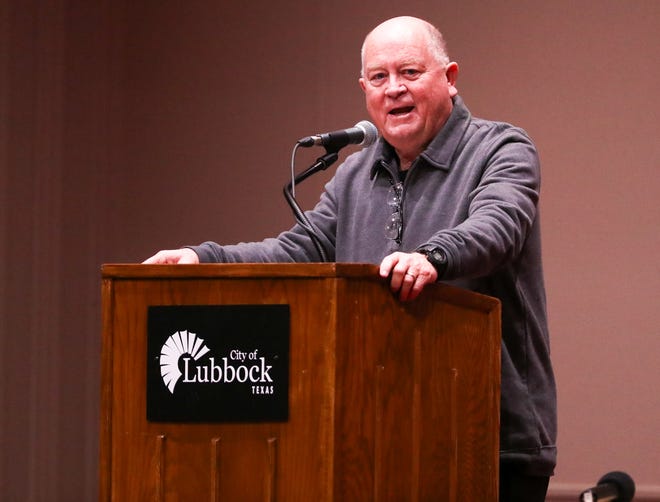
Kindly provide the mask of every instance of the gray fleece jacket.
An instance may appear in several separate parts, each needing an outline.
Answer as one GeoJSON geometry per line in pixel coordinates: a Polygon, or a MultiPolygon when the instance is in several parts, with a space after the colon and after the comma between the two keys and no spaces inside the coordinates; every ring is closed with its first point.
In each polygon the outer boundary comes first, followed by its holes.
{"type": "MultiPolygon", "coordinates": [[[[390,186],[398,181],[398,162],[392,148],[381,138],[376,144],[349,156],[326,186],[318,204],[305,214],[314,226],[330,261],[380,263],[385,256],[395,251],[411,252],[421,246],[432,244],[445,250],[449,262],[441,281],[499,298],[502,303],[501,461],[519,466],[521,472],[538,475],[552,475],[556,460],[556,390],[551,363],[546,314],[546,303],[541,258],[541,244],[538,205],[540,185],[539,161],[535,147],[524,131],[512,125],[473,118],[460,97],[455,97],[453,112],[444,127],[410,168],[405,178],[401,205],[402,227],[399,241],[387,238],[385,227],[393,212],[386,199],[390,186]]],[[[203,262],[312,262],[320,260],[309,237],[298,224],[277,237],[260,242],[223,246],[209,241],[193,248],[203,262]]]]}

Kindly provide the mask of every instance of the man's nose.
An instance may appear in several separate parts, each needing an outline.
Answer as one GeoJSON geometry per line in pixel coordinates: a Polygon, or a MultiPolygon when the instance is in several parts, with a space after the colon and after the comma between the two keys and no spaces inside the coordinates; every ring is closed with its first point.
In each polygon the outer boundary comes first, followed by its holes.
{"type": "Polygon", "coordinates": [[[386,95],[389,97],[397,97],[403,93],[407,92],[407,88],[404,82],[400,80],[399,76],[391,75],[387,82],[386,95]]]}

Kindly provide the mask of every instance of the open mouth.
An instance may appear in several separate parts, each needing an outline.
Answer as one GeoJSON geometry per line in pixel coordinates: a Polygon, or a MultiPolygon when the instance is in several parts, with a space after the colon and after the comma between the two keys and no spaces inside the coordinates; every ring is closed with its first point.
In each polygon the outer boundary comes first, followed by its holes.
{"type": "Polygon", "coordinates": [[[395,108],[389,111],[390,116],[391,115],[396,115],[394,116],[404,115],[411,112],[414,108],[414,106],[407,106],[405,107],[401,107],[395,108]]]}

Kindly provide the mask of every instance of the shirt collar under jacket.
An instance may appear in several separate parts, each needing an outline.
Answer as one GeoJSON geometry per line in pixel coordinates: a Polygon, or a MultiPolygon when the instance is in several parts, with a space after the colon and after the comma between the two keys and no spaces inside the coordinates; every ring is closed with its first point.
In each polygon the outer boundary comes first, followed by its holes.
{"type": "MultiPolygon", "coordinates": [[[[430,166],[448,171],[451,165],[451,161],[460,142],[468,127],[472,116],[459,95],[453,97],[453,109],[447,121],[440,131],[420,155],[430,166]]],[[[372,179],[383,165],[393,165],[394,152],[392,147],[381,137],[375,147],[377,151],[370,175],[372,179]]]]}

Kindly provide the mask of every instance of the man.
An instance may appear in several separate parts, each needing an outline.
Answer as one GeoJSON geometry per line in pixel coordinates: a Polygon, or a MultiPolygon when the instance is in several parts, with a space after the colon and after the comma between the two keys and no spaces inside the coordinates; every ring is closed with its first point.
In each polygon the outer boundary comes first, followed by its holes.
{"type": "MultiPolygon", "coordinates": [[[[307,213],[331,261],[380,263],[380,273],[402,301],[413,301],[427,285],[440,279],[502,300],[502,373],[500,479],[500,501],[543,501],[556,459],[556,404],[554,379],[550,361],[542,268],[538,209],[539,167],[536,149],[523,131],[510,125],[473,118],[457,93],[458,65],[448,59],[442,35],[430,24],[417,18],[399,17],[384,22],[367,35],[362,50],[362,73],[359,82],[365,94],[368,112],[382,136],[377,143],[348,157],[328,184],[317,206],[307,213]]],[[[144,263],[318,261],[317,253],[305,231],[297,226],[273,239],[228,246],[207,242],[195,247],[159,252],[144,263]]]]}

